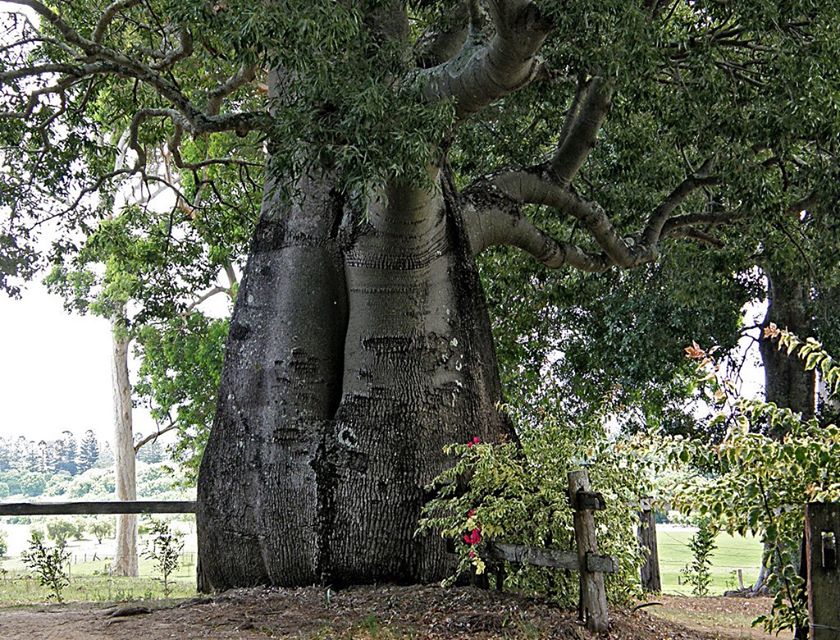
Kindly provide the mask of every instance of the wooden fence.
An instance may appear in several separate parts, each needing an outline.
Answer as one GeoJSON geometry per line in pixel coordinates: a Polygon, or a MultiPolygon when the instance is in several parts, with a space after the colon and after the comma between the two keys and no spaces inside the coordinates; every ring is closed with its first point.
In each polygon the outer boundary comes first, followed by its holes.
{"type": "Polygon", "coordinates": [[[195,501],[144,501],[93,501],[38,503],[0,503],[0,516],[64,515],[104,515],[141,514],[172,513],[195,513],[195,501]]]}
{"type": "Polygon", "coordinates": [[[840,636],[840,565],[838,561],[837,549],[840,538],[840,503],[809,503],[805,510],[805,554],[809,626],[809,639],[814,640],[837,640],[840,636]]]}
{"type": "Polygon", "coordinates": [[[487,541],[485,554],[496,574],[496,587],[501,590],[504,578],[502,561],[513,563],[578,571],[580,578],[580,615],[589,630],[599,632],[608,630],[609,620],[604,581],[604,573],[615,573],[618,568],[615,558],[598,554],[596,530],[593,512],[604,509],[606,505],[601,494],[592,492],[587,471],[575,471],[568,474],[568,492],[570,505],[574,512],[574,523],[576,551],[569,551],[491,541],[487,541]],[[498,563],[493,567],[492,562],[498,563]]]}

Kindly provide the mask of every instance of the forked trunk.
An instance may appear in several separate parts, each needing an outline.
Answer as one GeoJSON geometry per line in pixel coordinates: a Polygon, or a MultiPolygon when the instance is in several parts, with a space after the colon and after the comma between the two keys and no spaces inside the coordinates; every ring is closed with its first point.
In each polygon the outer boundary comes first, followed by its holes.
{"type": "Polygon", "coordinates": [[[412,190],[388,193],[388,210],[374,203],[351,231],[347,206],[327,179],[304,180],[292,206],[267,196],[233,315],[215,422],[200,470],[198,498],[199,588],[205,591],[254,584],[294,585],[384,581],[425,582],[442,579],[454,568],[441,538],[414,536],[429,481],[453,462],[442,453],[444,445],[474,437],[495,442],[508,430],[496,407],[501,391],[485,303],[452,188],[447,184],[417,201],[412,190]]]}
{"type": "MultiPolygon", "coordinates": [[[[136,483],[135,454],[133,436],[131,390],[128,366],[128,355],[129,339],[122,334],[119,326],[115,322],[112,326],[112,373],[114,420],[114,455],[116,500],[136,500],[136,483]]],[[[137,515],[117,515],[115,556],[111,569],[113,575],[122,576],[138,576],[137,535],[137,515]]]]}

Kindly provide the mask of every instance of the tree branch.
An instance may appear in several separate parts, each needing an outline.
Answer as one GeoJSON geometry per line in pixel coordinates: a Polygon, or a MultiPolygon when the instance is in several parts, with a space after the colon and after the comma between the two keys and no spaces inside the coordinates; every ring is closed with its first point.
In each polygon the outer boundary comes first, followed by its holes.
{"type": "Polygon", "coordinates": [[[641,236],[642,242],[649,245],[657,242],[661,235],[664,226],[675,210],[688,196],[701,187],[719,183],[718,179],[710,175],[715,163],[715,158],[709,158],[693,175],[687,178],[671,192],[669,196],[653,211],[649,217],[647,225],[641,236]]]}
{"type": "Polygon", "coordinates": [[[130,8],[141,3],[142,0],[117,0],[106,8],[99,20],[92,36],[93,43],[101,43],[107,29],[114,18],[119,12],[130,8]]]}
{"type": "Polygon", "coordinates": [[[423,96],[430,101],[454,99],[457,118],[462,118],[479,111],[494,101],[531,82],[535,76],[538,68],[536,53],[550,30],[550,25],[530,0],[489,0],[489,11],[496,31],[487,45],[482,44],[477,34],[471,34],[458,55],[448,61],[433,68],[419,71],[419,79],[423,84],[423,96]]]}
{"type": "Polygon", "coordinates": [[[476,255],[490,246],[507,245],[516,247],[526,252],[548,268],[557,269],[567,265],[589,272],[603,272],[613,264],[605,254],[587,252],[578,246],[556,240],[534,225],[532,221],[522,213],[520,205],[497,191],[489,183],[472,185],[464,195],[468,204],[464,209],[464,217],[472,253],[476,255]]]}
{"type": "Polygon", "coordinates": [[[550,174],[555,183],[562,187],[566,188],[583,165],[595,144],[598,132],[609,111],[613,90],[612,83],[600,77],[595,77],[580,84],[565,124],[555,153],[550,164],[550,174]]]}
{"type": "Polygon", "coordinates": [[[157,440],[158,437],[166,433],[175,429],[178,425],[173,420],[170,424],[154,433],[144,437],[136,442],[134,445],[134,451],[136,455],[142,447],[150,442],[157,440]]]}

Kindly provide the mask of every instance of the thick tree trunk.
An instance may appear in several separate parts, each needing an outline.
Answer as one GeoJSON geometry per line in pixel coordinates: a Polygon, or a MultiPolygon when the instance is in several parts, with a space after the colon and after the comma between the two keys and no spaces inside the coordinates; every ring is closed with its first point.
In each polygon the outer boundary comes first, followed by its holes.
{"type": "Polygon", "coordinates": [[[216,419],[200,470],[197,519],[199,539],[199,589],[206,591],[253,584],[295,585],[385,581],[424,582],[442,579],[453,567],[441,539],[414,537],[428,482],[453,462],[441,453],[444,445],[477,436],[488,441],[498,440],[509,428],[496,409],[500,388],[485,302],[451,185],[419,196],[411,189],[389,192],[386,206],[374,202],[350,238],[348,209],[326,179],[307,179],[290,207],[267,195],[233,315],[216,419]]]}
{"type": "MultiPolygon", "coordinates": [[[[136,500],[136,487],[135,454],[133,436],[131,390],[128,366],[128,355],[129,339],[115,322],[112,326],[112,374],[114,421],[114,455],[116,500],[136,500]]],[[[137,537],[137,515],[118,515],[117,519],[116,536],[116,549],[112,569],[113,576],[138,576],[137,537]]]]}

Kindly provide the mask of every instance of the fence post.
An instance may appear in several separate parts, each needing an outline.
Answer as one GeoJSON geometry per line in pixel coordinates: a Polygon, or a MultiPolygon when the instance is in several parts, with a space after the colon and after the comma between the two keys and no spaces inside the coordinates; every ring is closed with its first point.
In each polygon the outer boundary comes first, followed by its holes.
{"type": "Polygon", "coordinates": [[[840,539],[840,503],[808,503],[805,509],[805,549],[806,553],[808,610],[811,640],[836,640],[840,635],[840,567],[838,560],[837,550],[840,539]]]}
{"type": "Polygon", "coordinates": [[[652,498],[646,497],[640,500],[640,520],[637,533],[640,546],[645,554],[645,561],[640,570],[642,589],[647,592],[661,592],[662,589],[654,513],[652,507],[652,498]]]}
{"type": "Polygon", "coordinates": [[[581,613],[588,630],[597,632],[608,631],[609,621],[603,572],[590,571],[587,559],[590,554],[597,554],[598,550],[595,524],[591,504],[582,509],[576,498],[578,492],[590,492],[589,474],[584,470],[568,472],[569,495],[574,511],[574,525],[579,567],[581,602],[581,613]]]}

